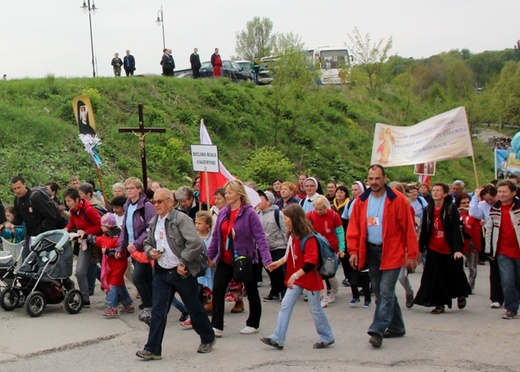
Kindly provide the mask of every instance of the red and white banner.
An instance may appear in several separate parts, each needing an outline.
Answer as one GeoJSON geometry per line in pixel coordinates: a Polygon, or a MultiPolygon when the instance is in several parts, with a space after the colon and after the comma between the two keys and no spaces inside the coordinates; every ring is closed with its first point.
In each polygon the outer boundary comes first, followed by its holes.
{"type": "Polygon", "coordinates": [[[465,108],[459,107],[431,118],[412,126],[392,126],[385,124],[377,123],[375,129],[371,160],[371,164],[379,164],[387,167],[425,163],[469,156],[473,155],[472,143],[465,108]]]}
{"type": "MultiPolygon", "coordinates": [[[[199,200],[208,204],[209,205],[213,205],[213,196],[216,190],[223,187],[229,180],[235,179],[219,159],[219,166],[220,172],[216,173],[207,172],[208,178],[209,194],[206,196],[206,178],[202,172],[200,175],[200,189],[199,200]]],[[[212,143],[208,132],[201,118],[200,129],[200,140],[202,145],[211,145],[212,143]]],[[[246,191],[251,204],[254,208],[260,201],[260,197],[256,191],[246,186],[246,191]]]]}

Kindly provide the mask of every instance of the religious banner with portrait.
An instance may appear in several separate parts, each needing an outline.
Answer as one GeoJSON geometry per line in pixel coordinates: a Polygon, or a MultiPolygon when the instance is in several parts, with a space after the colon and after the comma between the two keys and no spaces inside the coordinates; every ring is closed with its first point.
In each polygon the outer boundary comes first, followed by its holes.
{"type": "Polygon", "coordinates": [[[385,124],[377,123],[375,129],[371,160],[371,164],[378,164],[388,167],[432,162],[468,156],[473,156],[472,143],[465,108],[459,107],[431,118],[412,126],[393,126],[385,124]]]}

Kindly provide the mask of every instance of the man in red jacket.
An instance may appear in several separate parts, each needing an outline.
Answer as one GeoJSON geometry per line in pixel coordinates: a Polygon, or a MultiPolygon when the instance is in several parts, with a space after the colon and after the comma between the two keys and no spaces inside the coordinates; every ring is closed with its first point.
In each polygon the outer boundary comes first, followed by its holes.
{"type": "Polygon", "coordinates": [[[401,193],[397,192],[385,184],[386,178],[385,168],[377,164],[369,166],[367,179],[369,187],[363,194],[359,196],[354,204],[347,232],[347,245],[350,256],[349,262],[355,270],[362,270],[368,268],[370,277],[376,298],[376,306],[373,321],[368,330],[370,344],[376,348],[381,347],[383,338],[403,337],[406,331],[400,307],[395,292],[395,287],[402,266],[406,266],[413,271],[417,266],[418,246],[413,219],[408,201],[401,193]]]}

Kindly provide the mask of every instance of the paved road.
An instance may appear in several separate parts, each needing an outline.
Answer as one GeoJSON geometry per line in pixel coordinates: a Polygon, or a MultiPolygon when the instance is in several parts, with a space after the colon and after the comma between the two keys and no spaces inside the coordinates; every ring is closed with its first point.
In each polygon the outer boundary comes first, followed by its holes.
{"type": "MultiPolygon", "coordinates": [[[[218,340],[213,352],[205,355],[195,353],[200,340],[193,331],[179,329],[177,310],[172,309],[163,346],[163,360],[146,362],[135,357],[135,350],[142,349],[147,336],[147,325],[138,321],[137,314],[122,316],[118,319],[104,319],[102,315],[103,297],[99,290],[92,299],[93,307],[75,315],[68,315],[61,305],[49,305],[40,318],[30,318],[22,308],[8,313],[0,309],[0,371],[71,371],[75,370],[98,371],[193,371],[245,370],[266,371],[384,371],[394,368],[403,371],[520,371],[520,359],[518,355],[518,342],[520,338],[520,319],[507,321],[500,318],[504,310],[490,310],[488,298],[488,266],[479,266],[476,292],[468,299],[468,307],[462,311],[454,309],[440,315],[430,315],[430,309],[418,307],[403,309],[407,328],[407,335],[401,339],[385,340],[382,349],[373,349],[368,343],[367,329],[374,309],[350,308],[348,302],[351,298],[350,288],[342,287],[336,301],[325,310],[334,331],[336,343],[328,349],[314,350],[311,345],[318,340],[307,305],[302,301],[296,305],[284,351],[279,351],[265,346],[258,340],[259,336],[268,336],[275,326],[279,303],[263,303],[262,329],[258,335],[240,335],[239,331],[245,324],[247,313],[225,315],[226,326],[224,337],[218,340]]],[[[414,288],[418,287],[421,269],[410,277],[414,288]]],[[[399,285],[398,292],[399,299],[405,299],[403,290],[399,285]]],[[[268,289],[262,286],[260,294],[266,296],[268,289]]]]}

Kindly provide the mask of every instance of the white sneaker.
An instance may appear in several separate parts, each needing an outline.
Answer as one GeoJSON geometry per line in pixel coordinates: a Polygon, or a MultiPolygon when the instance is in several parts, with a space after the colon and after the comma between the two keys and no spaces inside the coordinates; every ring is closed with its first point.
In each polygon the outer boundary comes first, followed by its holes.
{"type": "Polygon", "coordinates": [[[327,307],[329,303],[327,297],[328,296],[323,296],[321,299],[321,306],[322,308],[326,308],[327,307]]]}
{"type": "Polygon", "coordinates": [[[259,329],[254,327],[246,326],[239,332],[242,334],[246,334],[246,335],[258,333],[259,331],[259,329]]]}
{"type": "Polygon", "coordinates": [[[331,292],[331,293],[328,294],[326,298],[328,303],[329,304],[333,303],[335,300],[335,294],[331,292]]]}
{"type": "Polygon", "coordinates": [[[216,328],[213,328],[214,333],[216,338],[220,338],[223,337],[223,330],[220,330],[216,328]]]}
{"type": "Polygon", "coordinates": [[[490,308],[497,309],[501,308],[503,306],[498,302],[492,302],[490,306],[490,308]]]}

